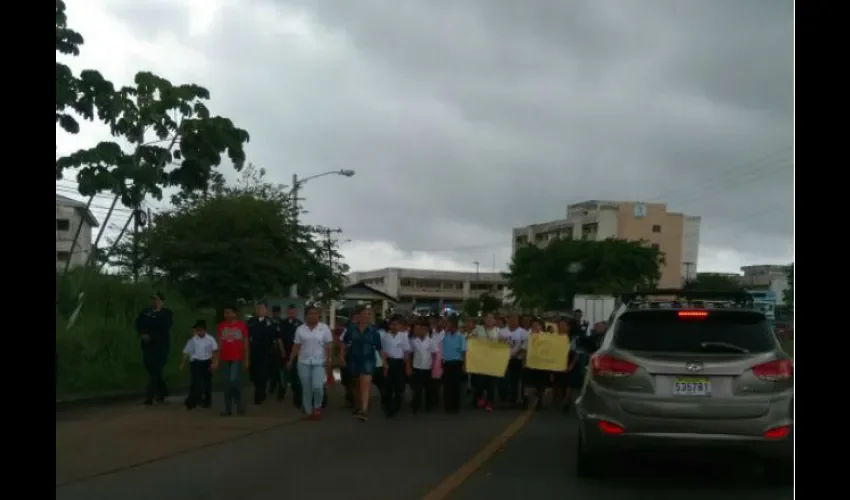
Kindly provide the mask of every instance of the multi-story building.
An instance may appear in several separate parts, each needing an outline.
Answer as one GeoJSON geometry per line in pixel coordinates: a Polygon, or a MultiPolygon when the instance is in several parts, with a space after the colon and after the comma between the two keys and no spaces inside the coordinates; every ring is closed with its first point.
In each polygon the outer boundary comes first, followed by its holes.
{"type": "Polygon", "coordinates": [[[784,293],[789,287],[787,272],[787,266],[783,265],[754,265],[741,267],[743,275],[738,280],[744,288],[751,289],[759,289],[769,291],[777,298],[777,302],[781,305],[783,304],[784,293]]]}
{"type": "Polygon", "coordinates": [[[72,267],[84,265],[89,257],[92,250],[92,228],[98,227],[98,222],[91,210],[87,209],[86,204],[60,195],[56,193],[56,268],[64,267],[69,260],[72,267]],[[75,248],[71,248],[74,237],[81,222],[82,226],[75,248]]]}
{"type": "Polygon", "coordinates": [[[666,204],[623,201],[591,200],[567,206],[566,218],[513,229],[513,250],[529,244],[544,246],[554,239],[567,238],[601,241],[610,237],[635,241],[642,240],[664,252],[665,260],[659,286],[666,287],[680,287],[684,280],[696,278],[700,228],[700,217],[667,211],[666,204]]]}
{"type": "Polygon", "coordinates": [[[486,293],[503,300],[508,296],[507,281],[501,273],[485,272],[463,272],[396,268],[386,268],[377,270],[350,273],[348,277],[351,284],[360,282],[397,298],[400,304],[437,308],[450,307],[459,307],[463,301],[486,293]]]}

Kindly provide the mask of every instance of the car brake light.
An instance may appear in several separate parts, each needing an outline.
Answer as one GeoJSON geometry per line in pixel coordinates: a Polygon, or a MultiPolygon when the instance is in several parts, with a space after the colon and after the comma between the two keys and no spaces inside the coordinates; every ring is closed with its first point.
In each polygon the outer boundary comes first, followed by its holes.
{"type": "Polygon", "coordinates": [[[617,424],[602,420],[603,421],[599,421],[598,426],[601,432],[605,434],[621,434],[625,432],[625,429],[621,426],[617,424]]]}
{"type": "Polygon", "coordinates": [[[618,377],[634,375],[638,368],[636,364],[608,355],[594,355],[591,359],[591,366],[595,374],[607,377],[618,377]]]}
{"type": "Polygon", "coordinates": [[[765,381],[780,381],[787,380],[793,377],[793,362],[790,360],[777,360],[755,366],[752,369],[753,374],[758,378],[765,381]]]}
{"type": "Polygon", "coordinates": [[[708,311],[678,311],[677,315],[681,319],[705,319],[708,315],[708,311]]]}
{"type": "Polygon", "coordinates": [[[786,425],[770,429],[763,434],[764,439],[779,439],[787,437],[790,433],[790,426],[786,425]]]}

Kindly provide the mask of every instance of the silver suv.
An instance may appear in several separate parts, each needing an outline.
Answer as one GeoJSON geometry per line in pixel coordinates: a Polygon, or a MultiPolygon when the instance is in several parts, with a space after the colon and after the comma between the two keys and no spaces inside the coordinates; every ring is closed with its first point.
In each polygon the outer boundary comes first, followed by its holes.
{"type": "Polygon", "coordinates": [[[765,477],[772,482],[786,483],[793,482],[793,359],[782,350],[763,313],[754,309],[743,295],[724,300],[720,295],[669,290],[658,291],[628,296],[613,317],[611,326],[589,364],[586,380],[576,405],[580,424],[577,457],[577,474],[584,477],[602,474],[608,457],[627,450],[646,451],[689,449],[717,449],[748,453],[763,461],[765,477]]]}

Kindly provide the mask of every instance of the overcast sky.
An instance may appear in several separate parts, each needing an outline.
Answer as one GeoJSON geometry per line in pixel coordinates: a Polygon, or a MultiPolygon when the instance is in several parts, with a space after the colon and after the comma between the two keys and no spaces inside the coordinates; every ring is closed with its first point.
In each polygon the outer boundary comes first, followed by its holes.
{"type": "MultiPolygon", "coordinates": [[[[293,173],[303,176],[347,167],[358,172],[354,178],[326,177],[306,184],[303,191],[308,222],[344,229],[342,250],[350,266],[359,270],[391,266],[474,270],[473,260],[504,270],[510,254],[511,228],[565,217],[566,205],[588,199],[662,201],[672,210],[702,217],[699,271],[737,271],[740,265],[789,262],[793,256],[793,6],[792,0],[68,0],[69,24],[87,40],[73,68],[97,68],[117,84],[129,83],[137,70],[151,70],[177,83],[197,82],[212,91],[211,109],[250,131],[249,160],[267,169],[272,180],[288,183],[293,173]]],[[[56,133],[60,153],[66,153],[106,137],[102,129],[89,123],[77,137],[56,133]]]]}

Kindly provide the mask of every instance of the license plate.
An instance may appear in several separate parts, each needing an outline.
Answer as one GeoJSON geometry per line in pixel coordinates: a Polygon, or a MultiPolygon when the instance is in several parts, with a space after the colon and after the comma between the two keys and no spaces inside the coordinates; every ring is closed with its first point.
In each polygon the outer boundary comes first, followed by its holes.
{"type": "Polygon", "coordinates": [[[673,396],[696,397],[705,397],[711,395],[711,381],[705,378],[675,378],[673,386],[673,396]]]}

